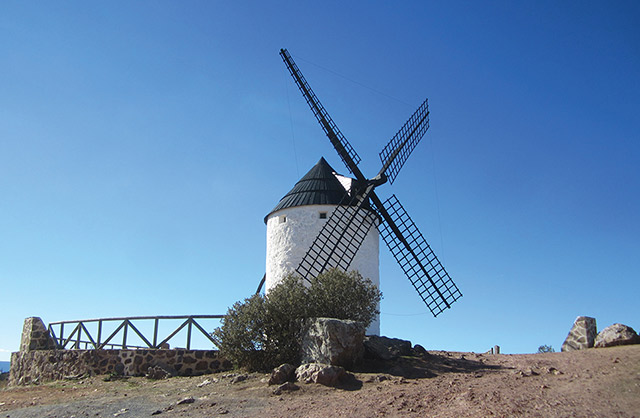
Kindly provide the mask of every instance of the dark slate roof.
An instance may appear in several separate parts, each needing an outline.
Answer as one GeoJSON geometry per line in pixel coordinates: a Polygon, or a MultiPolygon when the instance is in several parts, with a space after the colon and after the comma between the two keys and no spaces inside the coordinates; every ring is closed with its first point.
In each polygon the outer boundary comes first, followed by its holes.
{"type": "Polygon", "coordinates": [[[336,205],[343,203],[343,199],[348,195],[347,191],[336,177],[333,168],[328,164],[324,158],[321,158],[315,166],[304,176],[295,185],[280,201],[270,213],[264,219],[265,223],[270,215],[279,210],[291,207],[295,207],[309,205],[336,205]]]}

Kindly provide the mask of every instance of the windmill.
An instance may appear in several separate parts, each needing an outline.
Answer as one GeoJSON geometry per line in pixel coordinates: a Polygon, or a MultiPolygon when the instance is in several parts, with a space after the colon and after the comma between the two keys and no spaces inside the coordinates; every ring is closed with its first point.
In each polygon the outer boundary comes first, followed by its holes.
{"type": "MultiPolygon", "coordinates": [[[[323,190],[325,196],[334,192],[339,193],[331,203],[335,208],[330,214],[295,268],[296,273],[305,278],[314,277],[331,267],[346,271],[353,269],[352,262],[363,244],[372,234],[376,234],[376,246],[378,232],[420,297],[435,317],[447,309],[462,295],[424,238],[394,194],[383,203],[378,197],[374,189],[388,182],[392,184],[402,167],[429,127],[429,116],[428,101],[424,101],[379,154],[382,166],[378,174],[369,180],[358,168],[360,158],[354,149],[337,127],[311,88],[286,49],[280,49],[280,55],[311,110],[343,162],[355,179],[350,180],[341,176],[336,177],[344,187],[341,194],[326,172],[334,170],[323,159],[302,179],[271,213],[276,213],[279,208],[294,204],[317,204],[323,202],[300,202],[300,197],[312,186],[323,190]],[[319,185],[320,180],[327,181],[319,185]]],[[[278,222],[287,222],[283,214],[278,222]]],[[[265,282],[266,273],[257,291],[265,282]]],[[[375,259],[377,271],[377,253],[375,259]]]]}

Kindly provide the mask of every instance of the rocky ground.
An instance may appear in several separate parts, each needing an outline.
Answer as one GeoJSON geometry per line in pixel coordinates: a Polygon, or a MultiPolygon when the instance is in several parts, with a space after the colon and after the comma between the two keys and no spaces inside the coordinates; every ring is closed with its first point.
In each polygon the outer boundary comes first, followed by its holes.
{"type": "Polygon", "coordinates": [[[267,386],[268,375],[229,373],[187,378],[181,377],[155,381],[144,378],[108,379],[102,376],[23,387],[6,387],[6,381],[0,383],[0,418],[45,417],[65,418],[98,417],[215,417],[221,415],[229,417],[331,417],[335,416],[354,417],[625,417],[640,417],[640,345],[634,345],[572,352],[519,355],[498,355],[451,352],[429,352],[425,357],[404,357],[391,362],[367,363],[336,388],[312,384],[296,383],[297,390],[274,394],[274,386],[267,386]]]}

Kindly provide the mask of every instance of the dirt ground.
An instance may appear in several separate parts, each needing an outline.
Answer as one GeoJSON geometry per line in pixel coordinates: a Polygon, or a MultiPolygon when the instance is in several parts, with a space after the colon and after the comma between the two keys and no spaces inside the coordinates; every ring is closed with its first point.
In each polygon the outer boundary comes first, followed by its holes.
{"type": "Polygon", "coordinates": [[[640,345],[572,352],[518,355],[497,355],[453,352],[430,352],[425,358],[405,357],[391,363],[366,363],[337,389],[314,384],[295,383],[299,389],[274,395],[274,386],[268,386],[266,374],[250,374],[242,381],[233,373],[153,381],[142,377],[105,381],[105,376],[55,382],[25,387],[1,387],[0,392],[0,418],[36,417],[41,418],[122,417],[255,417],[501,417],[640,417],[640,345]]]}

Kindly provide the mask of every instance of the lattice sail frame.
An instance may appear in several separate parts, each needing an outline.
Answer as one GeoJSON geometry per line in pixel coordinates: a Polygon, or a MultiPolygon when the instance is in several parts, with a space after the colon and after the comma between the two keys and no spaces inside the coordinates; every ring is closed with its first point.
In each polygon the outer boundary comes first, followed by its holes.
{"type": "MultiPolygon", "coordinates": [[[[364,201],[362,199],[357,206],[337,206],[329,217],[295,271],[308,282],[308,277],[316,277],[326,270],[333,268],[347,271],[357,252],[370,230],[376,226],[378,219],[375,213],[361,207],[364,201]]],[[[358,199],[357,195],[353,200],[358,199]]]]}
{"type": "Polygon", "coordinates": [[[433,251],[396,197],[394,194],[384,202],[383,206],[400,232],[397,235],[387,221],[383,221],[378,228],[382,237],[389,249],[416,290],[435,318],[463,295],[459,290],[446,271],[433,251]],[[403,237],[404,243],[399,237],[403,237]]]}
{"type": "Polygon", "coordinates": [[[428,99],[425,100],[403,126],[389,142],[379,154],[383,166],[383,170],[392,185],[397,175],[404,164],[421,139],[429,128],[429,118],[428,99]]]}
{"type": "Polygon", "coordinates": [[[341,132],[331,118],[309,85],[287,50],[282,49],[280,54],[296,84],[300,90],[307,103],[326,134],[334,146],[340,157],[351,173],[354,174],[353,166],[359,163],[361,159],[355,150],[341,132]],[[349,159],[354,163],[350,164],[349,159]]]}

